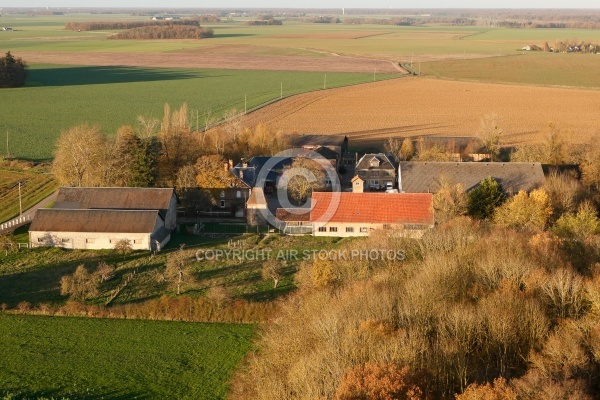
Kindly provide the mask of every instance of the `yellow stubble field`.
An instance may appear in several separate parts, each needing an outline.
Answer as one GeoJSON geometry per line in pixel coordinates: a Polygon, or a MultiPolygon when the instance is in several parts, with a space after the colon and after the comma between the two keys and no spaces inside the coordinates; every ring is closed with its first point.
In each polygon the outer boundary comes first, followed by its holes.
{"type": "Polygon", "coordinates": [[[380,146],[387,138],[429,135],[468,136],[476,134],[480,127],[482,118],[487,115],[496,114],[504,134],[503,144],[508,145],[536,142],[543,139],[551,122],[570,142],[583,143],[600,133],[600,91],[592,90],[464,82],[415,77],[411,77],[303,94],[285,99],[246,116],[245,125],[252,125],[263,122],[285,132],[293,133],[344,134],[350,138],[351,145],[368,146],[380,146]]]}

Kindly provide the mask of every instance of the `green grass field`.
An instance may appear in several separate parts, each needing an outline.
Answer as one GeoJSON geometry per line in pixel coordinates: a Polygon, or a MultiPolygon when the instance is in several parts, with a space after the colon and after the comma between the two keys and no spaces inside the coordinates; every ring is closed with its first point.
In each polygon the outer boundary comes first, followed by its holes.
{"type": "MultiPolygon", "coordinates": [[[[96,251],[66,250],[57,248],[21,250],[6,257],[4,252],[0,252],[0,303],[12,309],[22,302],[29,302],[34,309],[42,303],[57,307],[65,304],[69,297],[60,294],[60,281],[63,276],[73,274],[78,265],[83,264],[90,271],[95,271],[100,262],[104,261],[116,268],[114,278],[102,284],[97,296],[88,300],[88,304],[104,305],[114,289],[121,285],[127,275],[136,270],[135,276],[110,304],[118,305],[137,303],[158,298],[164,294],[175,296],[175,289],[156,277],[164,271],[168,258],[184,244],[189,257],[188,264],[194,280],[185,284],[183,294],[194,298],[206,295],[211,288],[217,286],[224,287],[233,299],[244,299],[250,301],[267,301],[295,290],[294,275],[303,259],[291,259],[285,267],[277,288],[273,288],[273,280],[261,277],[262,260],[247,258],[241,260],[224,258],[196,261],[194,256],[196,251],[233,250],[228,246],[229,238],[213,239],[183,234],[175,234],[165,250],[152,257],[149,252],[140,251],[129,254],[125,258],[111,250],[96,251]]],[[[273,256],[288,249],[300,251],[335,247],[337,242],[336,238],[301,237],[247,234],[230,239],[236,242],[240,239],[244,244],[244,249],[252,253],[271,250],[273,256]]],[[[15,241],[25,243],[29,240],[24,227],[15,231],[15,241]]]]}
{"type": "Polygon", "coordinates": [[[450,60],[422,63],[421,70],[422,75],[443,78],[489,82],[501,82],[521,84],[551,85],[573,87],[600,88],[600,70],[597,66],[600,62],[600,55],[590,54],[525,53],[519,55],[469,60],[450,60]]]}
{"type": "Polygon", "coordinates": [[[8,220],[19,215],[19,196],[18,181],[22,184],[21,191],[21,195],[23,211],[28,209],[54,192],[59,185],[52,175],[45,173],[45,171],[36,169],[27,171],[19,171],[2,168],[0,168],[0,206],[0,223],[8,220]]]}
{"type": "Polygon", "coordinates": [[[65,397],[75,399],[221,399],[225,397],[228,379],[250,349],[255,327],[248,325],[210,324],[155,321],[118,320],[54,317],[0,315],[0,331],[3,335],[0,350],[0,396],[6,392],[29,398],[43,396],[65,397]]]}
{"type": "MultiPolygon", "coordinates": [[[[61,131],[80,123],[98,124],[106,133],[114,133],[119,126],[137,124],[136,120],[139,115],[161,119],[164,103],[170,103],[173,109],[186,101],[189,105],[192,128],[204,126],[204,113],[210,110],[215,118],[232,107],[243,111],[246,95],[248,109],[280,96],[283,83],[283,95],[321,89],[326,74],[313,72],[264,71],[167,69],[152,68],[34,65],[26,88],[2,89],[2,98],[11,100],[3,102],[0,112],[0,132],[10,132],[10,152],[16,156],[29,159],[47,159],[52,157],[55,142],[61,131]]],[[[339,73],[327,73],[327,88],[369,81],[373,80],[373,74],[339,73]]],[[[382,74],[377,79],[390,77],[382,74]]]]}

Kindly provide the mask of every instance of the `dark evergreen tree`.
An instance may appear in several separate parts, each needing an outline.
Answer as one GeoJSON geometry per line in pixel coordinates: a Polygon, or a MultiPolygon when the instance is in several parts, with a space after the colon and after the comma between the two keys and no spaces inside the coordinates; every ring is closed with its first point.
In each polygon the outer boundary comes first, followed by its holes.
{"type": "Polygon", "coordinates": [[[0,58],[0,88],[20,87],[24,85],[28,74],[28,65],[20,58],[16,58],[8,51],[5,56],[0,58]]]}
{"type": "Polygon", "coordinates": [[[481,181],[479,185],[468,193],[468,214],[476,218],[483,219],[490,219],[493,215],[495,208],[501,205],[506,199],[502,186],[497,181],[490,177],[481,181]]]}

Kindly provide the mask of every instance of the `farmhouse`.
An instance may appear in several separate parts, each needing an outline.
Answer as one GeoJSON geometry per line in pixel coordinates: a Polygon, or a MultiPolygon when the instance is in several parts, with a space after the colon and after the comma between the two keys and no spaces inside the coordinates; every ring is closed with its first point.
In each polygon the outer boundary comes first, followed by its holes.
{"type": "Polygon", "coordinates": [[[366,184],[364,189],[375,190],[385,189],[388,184],[394,185],[396,178],[396,168],[394,162],[386,155],[382,153],[376,154],[366,154],[357,162],[356,169],[357,176],[361,178],[366,184]]]}
{"type": "Polygon", "coordinates": [[[466,191],[473,189],[483,180],[490,177],[499,182],[508,194],[515,194],[522,190],[528,192],[541,186],[545,179],[541,163],[464,162],[399,162],[399,192],[410,193],[436,193],[442,180],[447,180],[453,184],[461,184],[466,191]]]}
{"type": "Polygon", "coordinates": [[[177,205],[177,199],[173,188],[88,188],[60,187],[57,199],[53,208],[58,209],[74,209],[123,210],[157,210],[165,222],[165,227],[170,230],[176,229],[177,205]]]}
{"type": "Polygon", "coordinates": [[[165,221],[157,210],[84,210],[62,209],[38,209],[29,231],[31,247],[59,247],[71,249],[113,249],[120,240],[128,240],[132,249],[160,251],[170,240],[171,231],[165,227],[165,221]]]}
{"type": "Polygon", "coordinates": [[[433,195],[428,193],[418,194],[396,193],[350,193],[314,192],[311,202],[310,222],[313,224],[313,236],[333,236],[338,237],[367,236],[375,229],[403,229],[406,235],[415,236],[421,235],[423,231],[434,226],[433,195]]]}

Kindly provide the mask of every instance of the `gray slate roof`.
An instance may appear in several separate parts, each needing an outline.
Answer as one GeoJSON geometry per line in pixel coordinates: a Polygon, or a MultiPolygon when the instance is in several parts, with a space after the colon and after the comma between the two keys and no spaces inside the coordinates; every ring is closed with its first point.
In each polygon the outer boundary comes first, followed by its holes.
{"type": "Polygon", "coordinates": [[[29,230],[39,232],[87,232],[120,233],[152,233],[157,222],[157,218],[161,218],[156,210],[146,210],[142,211],[134,210],[81,210],[59,209],[38,209],[29,230]]]}
{"type": "Polygon", "coordinates": [[[386,155],[382,153],[376,154],[365,154],[358,162],[356,166],[356,170],[380,169],[383,170],[395,170],[396,168],[394,164],[390,158],[386,155]],[[379,162],[379,167],[371,167],[370,163],[373,158],[376,158],[379,162]]]}
{"type": "Polygon", "coordinates": [[[477,186],[482,180],[491,177],[500,183],[506,192],[514,194],[521,190],[530,191],[541,186],[545,179],[541,163],[518,163],[484,162],[410,162],[400,162],[402,190],[407,193],[434,193],[438,190],[440,180],[445,178],[454,184],[461,183],[466,191],[470,190],[477,186]]]}
{"type": "Polygon", "coordinates": [[[105,209],[128,210],[159,210],[163,215],[168,210],[171,199],[175,191],[171,188],[113,188],[109,187],[91,188],[60,187],[57,199],[53,208],[58,209],[105,209]]]}

